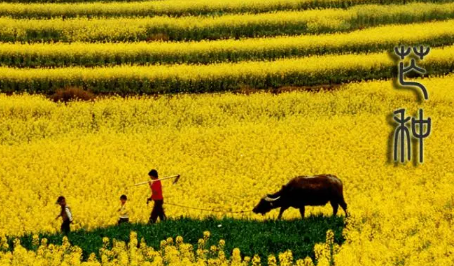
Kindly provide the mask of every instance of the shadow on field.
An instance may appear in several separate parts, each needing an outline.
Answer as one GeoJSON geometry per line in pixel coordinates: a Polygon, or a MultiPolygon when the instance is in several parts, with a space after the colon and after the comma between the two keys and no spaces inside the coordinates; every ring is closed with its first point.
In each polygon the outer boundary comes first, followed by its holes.
{"type": "MultiPolygon", "coordinates": [[[[220,219],[208,218],[201,220],[186,218],[171,219],[154,225],[138,224],[124,224],[120,226],[113,226],[87,231],[82,229],[70,233],[68,237],[72,245],[76,245],[82,248],[85,261],[91,252],[97,254],[103,243],[103,237],[129,242],[130,231],[137,231],[139,242],[143,236],[148,246],[159,249],[160,241],[170,237],[183,236],[185,243],[189,243],[196,247],[198,239],[203,237],[203,232],[208,230],[212,233],[206,247],[217,244],[221,238],[226,241],[225,250],[229,258],[234,248],[240,248],[242,256],[252,256],[257,253],[265,262],[268,255],[273,254],[277,255],[289,249],[291,250],[295,259],[305,258],[307,256],[314,258],[313,246],[317,243],[325,242],[327,229],[333,230],[336,243],[341,244],[345,241],[342,234],[345,224],[343,216],[329,217],[319,216],[310,216],[304,219],[279,221],[273,220],[260,221],[250,220],[241,220],[229,218],[220,219]]],[[[48,239],[48,244],[62,244],[62,234],[40,234],[40,238],[44,237],[48,239]]],[[[21,238],[21,244],[28,249],[32,249],[32,235],[28,235],[21,238]]]]}

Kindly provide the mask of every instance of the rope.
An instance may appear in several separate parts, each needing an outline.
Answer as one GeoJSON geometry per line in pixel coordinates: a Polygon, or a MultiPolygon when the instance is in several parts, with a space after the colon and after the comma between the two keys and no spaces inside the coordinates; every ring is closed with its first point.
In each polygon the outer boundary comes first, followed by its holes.
{"type": "Polygon", "coordinates": [[[169,203],[165,203],[165,205],[169,205],[174,206],[185,208],[198,210],[203,211],[215,212],[228,213],[241,213],[250,212],[245,210],[241,211],[231,211],[219,210],[209,209],[199,208],[187,206],[177,204],[169,203]]]}

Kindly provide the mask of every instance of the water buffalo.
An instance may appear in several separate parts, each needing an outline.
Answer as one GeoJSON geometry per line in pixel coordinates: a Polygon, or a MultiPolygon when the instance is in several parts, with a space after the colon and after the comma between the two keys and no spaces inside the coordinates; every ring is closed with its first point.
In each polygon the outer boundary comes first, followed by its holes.
{"type": "Polygon", "coordinates": [[[346,203],[343,196],[343,185],[340,179],[333,175],[323,174],[324,175],[308,176],[298,176],[289,181],[281,190],[274,194],[270,194],[262,198],[258,204],[253,210],[254,213],[259,213],[263,215],[275,208],[281,207],[278,219],[281,219],[283,212],[290,207],[297,208],[299,209],[302,217],[304,218],[305,206],[324,206],[329,201],[333,208],[333,215],[336,215],[339,204],[341,206],[347,216],[348,216],[346,203]]]}

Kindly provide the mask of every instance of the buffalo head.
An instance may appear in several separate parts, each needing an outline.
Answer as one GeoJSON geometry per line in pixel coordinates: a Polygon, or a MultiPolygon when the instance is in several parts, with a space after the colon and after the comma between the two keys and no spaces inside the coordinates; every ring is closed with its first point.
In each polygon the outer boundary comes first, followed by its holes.
{"type": "Polygon", "coordinates": [[[275,205],[274,206],[276,199],[277,201],[280,197],[280,196],[273,198],[269,195],[264,197],[263,197],[257,205],[257,206],[254,207],[253,212],[257,214],[261,214],[263,215],[267,213],[273,209],[275,205]]]}

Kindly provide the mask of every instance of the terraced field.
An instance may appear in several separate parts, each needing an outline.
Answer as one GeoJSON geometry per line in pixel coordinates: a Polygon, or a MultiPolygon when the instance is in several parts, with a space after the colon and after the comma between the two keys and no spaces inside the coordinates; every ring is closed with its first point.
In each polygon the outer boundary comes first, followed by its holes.
{"type": "Polygon", "coordinates": [[[454,90],[454,5],[453,1],[329,0],[241,0],[83,1],[19,1],[0,2],[0,217],[0,265],[366,265],[454,265],[454,190],[452,153],[454,90]],[[262,196],[276,191],[294,175],[335,174],[342,179],[351,217],[331,217],[331,207],[307,207],[307,218],[300,221],[299,211],[292,209],[284,213],[284,221],[274,221],[278,211],[272,211],[263,217],[250,212],[262,196]],[[433,120],[433,133],[425,142],[425,161],[423,165],[394,164],[390,158],[394,125],[390,114],[403,106],[412,115],[422,108],[433,120]],[[422,76],[410,76],[428,87],[430,99],[421,103],[415,92],[395,88],[397,58],[393,54],[393,47],[400,46],[431,46],[430,55],[416,62],[428,71],[422,76]],[[183,176],[177,185],[164,184],[165,206],[169,221],[153,226],[145,225],[151,210],[144,204],[150,189],[129,185],[145,180],[150,168],[157,168],[163,176],[179,173],[183,176]],[[60,233],[55,198],[65,194],[75,216],[74,231],[64,239],[60,233]],[[91,91],[97,98],[90,101],[52,102],[48,97],[67,87],[91,91]],[[118,197],[127,193],[132,225],[116,227],[118,197]]]}
{"type": "MultiPolygon", "coordinates": [[[[451,46],[453,38],[454,3],[447,1],[394,3],[381,1],[366,4],[361,1],[319,1],[275,0],[267,2],[250,1],[226,1],[212,2],[204,0],[184,1],[167,1],[80,3],[50,3],[42,4],[0,3],[0,37],[1,91],[9,93],[26,91],[50,94],[63,87],[78,86],[98,92],[132,93],[207,92],[234,90],[247,86],[261,88],[341,83],[376,78],[390,78],[393,74],[390,67],[393,62],[390,52],[394,46],[401,44],[422,44],[438,47],[451,46]]],[[[438,49],[431,58],[429,74],[441,75],[452,71],[452,48],[444,50],[438,49]]]]}

